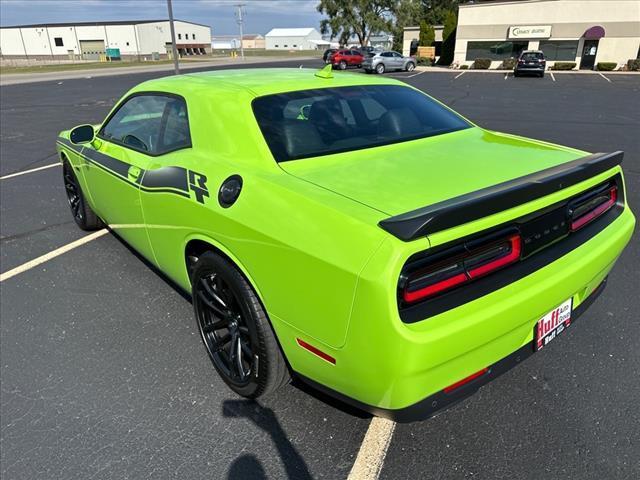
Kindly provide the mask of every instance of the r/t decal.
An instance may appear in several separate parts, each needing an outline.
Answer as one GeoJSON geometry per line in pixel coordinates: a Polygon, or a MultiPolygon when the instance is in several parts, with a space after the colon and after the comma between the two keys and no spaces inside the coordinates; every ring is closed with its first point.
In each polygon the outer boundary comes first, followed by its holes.
{"type": "Polygon", "coordinates": [[[209,197],[209,192],[206,185],[207,179],[205,175],[189,170],[188,173],[189,185],[189,189],[194,192],[197,202],[204,204],[204,197],[209,197]]]}

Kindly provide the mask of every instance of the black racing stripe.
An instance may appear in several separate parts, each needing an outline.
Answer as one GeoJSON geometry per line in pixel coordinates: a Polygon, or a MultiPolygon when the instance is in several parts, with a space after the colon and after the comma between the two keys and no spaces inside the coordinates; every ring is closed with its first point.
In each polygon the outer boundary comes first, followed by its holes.
{"type": "Polygon", "coordinates": [[[159,188],[147,189],[149,188],[140,187],[142,191],[149,193],[169,193],[181,196],[187,198],[191,198],[190,194],[187,192],[183,192],[175,190],[165,189],[159,188]]]}
{"type": "MultiPolygon", "coordinates": [[[[128,172],[132,165],[92,149],[88,148],[83,148],[81,155],[94,163],[104,167],[125,178],[128,178],[128,172]]],[[[145,171],[142,168],[140,175],[145,171]]]]}
{"type": "Polygon", "coordinates": [[[181,167],[172,166],[151,170],[147,170],[142,177],[141,184],[143,187],[154,188],[160,187],[169,188],[174,188],[188,193],[187,170],[181,167]]]}
{"type": "Polygon", "coordinates": [[[147,171],[141,169],[141,175],[137,178],[142,178],[141,183],[133,182],[128,179],[128,171],[131,165],[91,149],[81,149],[77,146],[73,144],[67,139],[59,137],[56,142],[71,150],[85,158],[91,163],[107,173],[132,186],[137,187],[146,192],[151,193],[169,193],[178,195],[186,198],[190,198],[187,177],[187,170],[181,167],[164,167],[157,170],[147,171]]]}

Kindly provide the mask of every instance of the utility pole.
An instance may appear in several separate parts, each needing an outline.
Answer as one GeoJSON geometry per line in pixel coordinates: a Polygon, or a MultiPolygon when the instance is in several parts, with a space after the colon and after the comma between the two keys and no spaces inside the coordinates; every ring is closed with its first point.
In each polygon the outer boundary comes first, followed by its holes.
{"type": "Polygon", "coordinates": [[[172,0],[167,0],[168,13],[169,17],[171,37],[172,47],[172,52],[174,67],[175,74],[178,75],[180,74],[179,67],[177,46],[176,45],[176,40],[174,24],[172,6],[172,0]]]}
{"type": "Polygon", "coordinates": [[[237,4],[239,5],[236,5],[238,9],[237,12],[237,22],[239,26],[240,38],[240,46],[241,56],[242,60],[244,60],[243,35],[243,17],[242,8],[246,5],[242,4],[237,4]]]}

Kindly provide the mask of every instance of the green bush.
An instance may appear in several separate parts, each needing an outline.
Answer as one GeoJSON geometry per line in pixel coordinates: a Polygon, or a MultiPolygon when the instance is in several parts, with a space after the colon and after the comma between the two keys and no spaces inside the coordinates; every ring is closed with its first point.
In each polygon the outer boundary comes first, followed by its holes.
{"type": "Polygon", "coordinates": [[[503,61],[499,68],[500,69],[507,70],[511,70],[515,67],[517,63],[517,59],[514,58],[504,59],[503,61]]]}
{"type": "Polygon", "coordinates": [[[555,62],[553,66],[552,65],[551,70],[571,70],[575,68],[577,63],[573,62],[555,62]]]}
{"type": "Polygon", "coordinates": [[[464,64],[459,67],[461,70],[465,70],[469,69],[469,66],[465,64],[464,64]]]}
{"type": "Polygon", "coordinates": [[[474,69],[489,69],[489,68],[491,64],[491,59],[485,58],[478,58],[474,60],[472,67],[474,69]]]}
{"type": "Polygon", "coordinates": [[[640,71],[640,59],[629,59],[627,63],[627,69],[630,71],[640,71]]]}
{"type": "Polygon", "coordinates": [[[424,66],[430,66],[433,64],[433,60],[431,58],[427,57],[418,57],[417,60],[417,65],[424,66]]]}
{"type": "Polygon", "coordinates": [[[611,71],[615,69],[618,63],[614,62],[600,62],[596,64],[596,69],[600,71],[611,71]]]}

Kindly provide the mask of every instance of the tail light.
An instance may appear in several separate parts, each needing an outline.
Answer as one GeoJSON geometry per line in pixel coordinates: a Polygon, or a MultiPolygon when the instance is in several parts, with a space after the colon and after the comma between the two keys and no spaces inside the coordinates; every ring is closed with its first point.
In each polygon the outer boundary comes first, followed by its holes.
{"type": "Polygon", "coordinates": [[[492,240],[485,242],[476,241],[469,245],[465,244],[454,247],[450,250],[450,256],[446,251],[438,258],[445,257],[432,264],[428,265],[408,274],[403,282],[402,299],[407,303],[412,303],[429,298],[463,284],[468,283],[518,261],[521,254],[521,238],[519,234],[514,233],[496,240],[492,240]]]}
{"type": "Polygon", "coordinates": [[[571,231],[577,231],[605,213],[616,204],[618,194],[616,185],[610,186],[610,185],[590,193],[583,197],[578,199],[570,204],[569,208],[569,212],[571,224],[571,231]]]}

